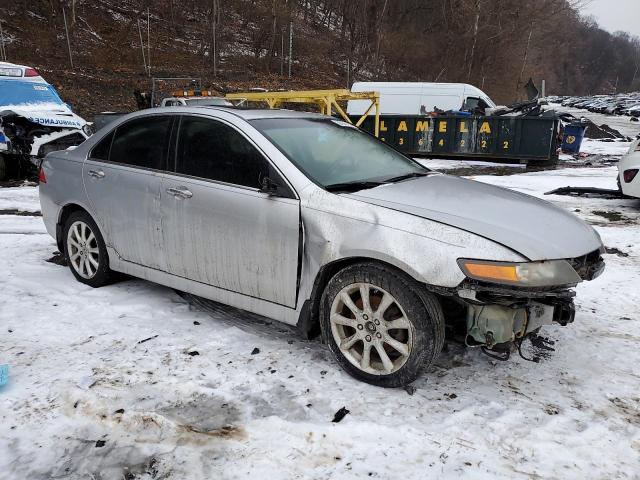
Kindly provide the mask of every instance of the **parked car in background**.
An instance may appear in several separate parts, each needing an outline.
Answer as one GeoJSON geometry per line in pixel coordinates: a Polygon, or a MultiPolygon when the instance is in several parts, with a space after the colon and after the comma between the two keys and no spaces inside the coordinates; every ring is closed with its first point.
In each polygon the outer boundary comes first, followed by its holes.
{"type": "MultiPolygon", "coordinates": [[[[185,90],[184,92],[178,91],[173,92],[172,96],[163,98],[159,106],[162,107],[185,106],[210,106],[231,107],[235,106],[230,101],[222,97],[207,95],[210,91],[203,92],[199,90],[185,90]]],[[[127,114],[127,112],[102,112],[94,115],[94,125],[96,130],[99,130],[127,114]]]]}
{"type": "Polygon", "coordinates": [[[197,97],[168,97],[163,99],[160,106],[162,107],[175,106],[226,106],[230,107],[234,105],[226,99],[222,97],[199,96],[197,97]]]}
{"type": "Polygon", "coordinates": [[[609,115],[617,115],[640,116],[640,92],[627,93],[615,95],[599,95],[587,97],[549,97],[550,103],[561,103],[561,106],[585,109],[595,113],[599,113],[609,115]]]}
{"type": "Polygon", "coordinates": [[[626,109],[625,112],[626,114],[631,116],[634,117],[640,117],[640,103],[633,105],[626,109]]]}
{"type": "Polygon", "coordinates": [[[623,194],[632,197],[640,198],[640,139],[637,139],[631,146],[628,152],[618,163],[618,183],[623,194]]]}
{"type": "Polygon", "coordinates": [[[25,80],[24,78],[0,76],[0,180],[7,178],[23,178],[36,175],[40,160],[49,152],[79,145],[91,135],[92,131],[91,127],[85,120],[74,113],[69,106],[62,100],[53,86],[42,80],[25,80]]]}
{"type": "Polygon", "coordinates": [[[554,322],[564,325],[574,321],[573,286],[598,276],[603,269],[602,242],[593,228],[569,212],[537,198],[478,182],[434,172],[348,123],[317,114],[276,110],[237,110],[220,107],[175,107],[143,110],[118,119],[76,149],[49,153],[41,167],[40,200],[46,230],[55,238],[76,280],[97,288],[111,282],[114,272],[123,272],[297,326],[307,336],[320,331],[340,365],[355,378],[389,388],[408,384],[438,356],[443,346],[446,326],[461,333],[467,344],[507,358],[513,344],[554,322]]]}

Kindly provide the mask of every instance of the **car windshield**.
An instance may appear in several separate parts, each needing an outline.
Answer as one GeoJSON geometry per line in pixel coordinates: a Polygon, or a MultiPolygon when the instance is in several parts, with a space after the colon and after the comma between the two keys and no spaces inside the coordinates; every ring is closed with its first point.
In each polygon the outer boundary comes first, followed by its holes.
{"type": "Polygon", "coordinates": [[[51,85],[44,83],[39,83],[4,79],[0,79],[0,105],[3,107],[18,105],[36,105],[45,104],[64,105],[64,102],[61,100],[56,91],[51,85]]]}
{"type": "Polygon", "coordinates": [[[349,186],[353,186],[352,190],[372,187],[380,184],[429,174],[430,171],[415,161],[405,156],[346,122],[334,119],[286,118],[256,119],[249,122],[273,143],[301,170],[312,180],[329,190],[350,190],[349,186]]]}

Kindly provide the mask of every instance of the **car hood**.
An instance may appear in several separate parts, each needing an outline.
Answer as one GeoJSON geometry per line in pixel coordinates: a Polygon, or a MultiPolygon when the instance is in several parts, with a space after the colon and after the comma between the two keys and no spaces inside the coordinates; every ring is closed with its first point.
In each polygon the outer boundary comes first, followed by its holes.
{"type": "Polygon", "coordinates": [[[593,228],[574,215],[546,201],[511,190],[457,177],[440,174],[432,174],[427,176],[343,195],[353,199],[400,211],[455,227],[481,236],[506,246],[533,261],[579,257],[600,248],[602,244],[599,236],[593,228]]]}

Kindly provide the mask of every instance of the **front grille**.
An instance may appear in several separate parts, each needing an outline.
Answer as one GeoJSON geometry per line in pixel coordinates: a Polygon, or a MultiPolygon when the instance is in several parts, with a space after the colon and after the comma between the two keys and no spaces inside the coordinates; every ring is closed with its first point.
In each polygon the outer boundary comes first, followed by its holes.
{"type": "Polygon", "coordinates": [[[594,250],[594,251],[579,257],[567,260],[578,274],[582,280],[591,280],[601,272],[604,266],[604,262],[601,256],[600,250],[594,250]]]}

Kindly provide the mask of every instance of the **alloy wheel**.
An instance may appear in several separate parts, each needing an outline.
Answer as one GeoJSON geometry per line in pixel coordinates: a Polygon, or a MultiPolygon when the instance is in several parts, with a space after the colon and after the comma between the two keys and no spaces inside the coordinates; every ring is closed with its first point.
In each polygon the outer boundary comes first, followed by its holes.
{"type": "Polygon", "coordinates": [[[67,239],[67,249],[69,260],[73,268],[82,278],[89,279],[95,276],[98,270],[100,262],[99,250],[97,240],[89,225],[81,221],[75,221],[68,230],[67,239]]]}
{"type": "Polygon", "coordinates": [[[400,304],[393,295],[379,287],[368,283],[354,283],[343,288],[334,299],[331,307],[330,322],[332,335],[341,352],[354,366],[367,373],[377,375],[388,375],[398,370],[405,364],[411,353],[413,342],[413,327],[400,304]]]}

